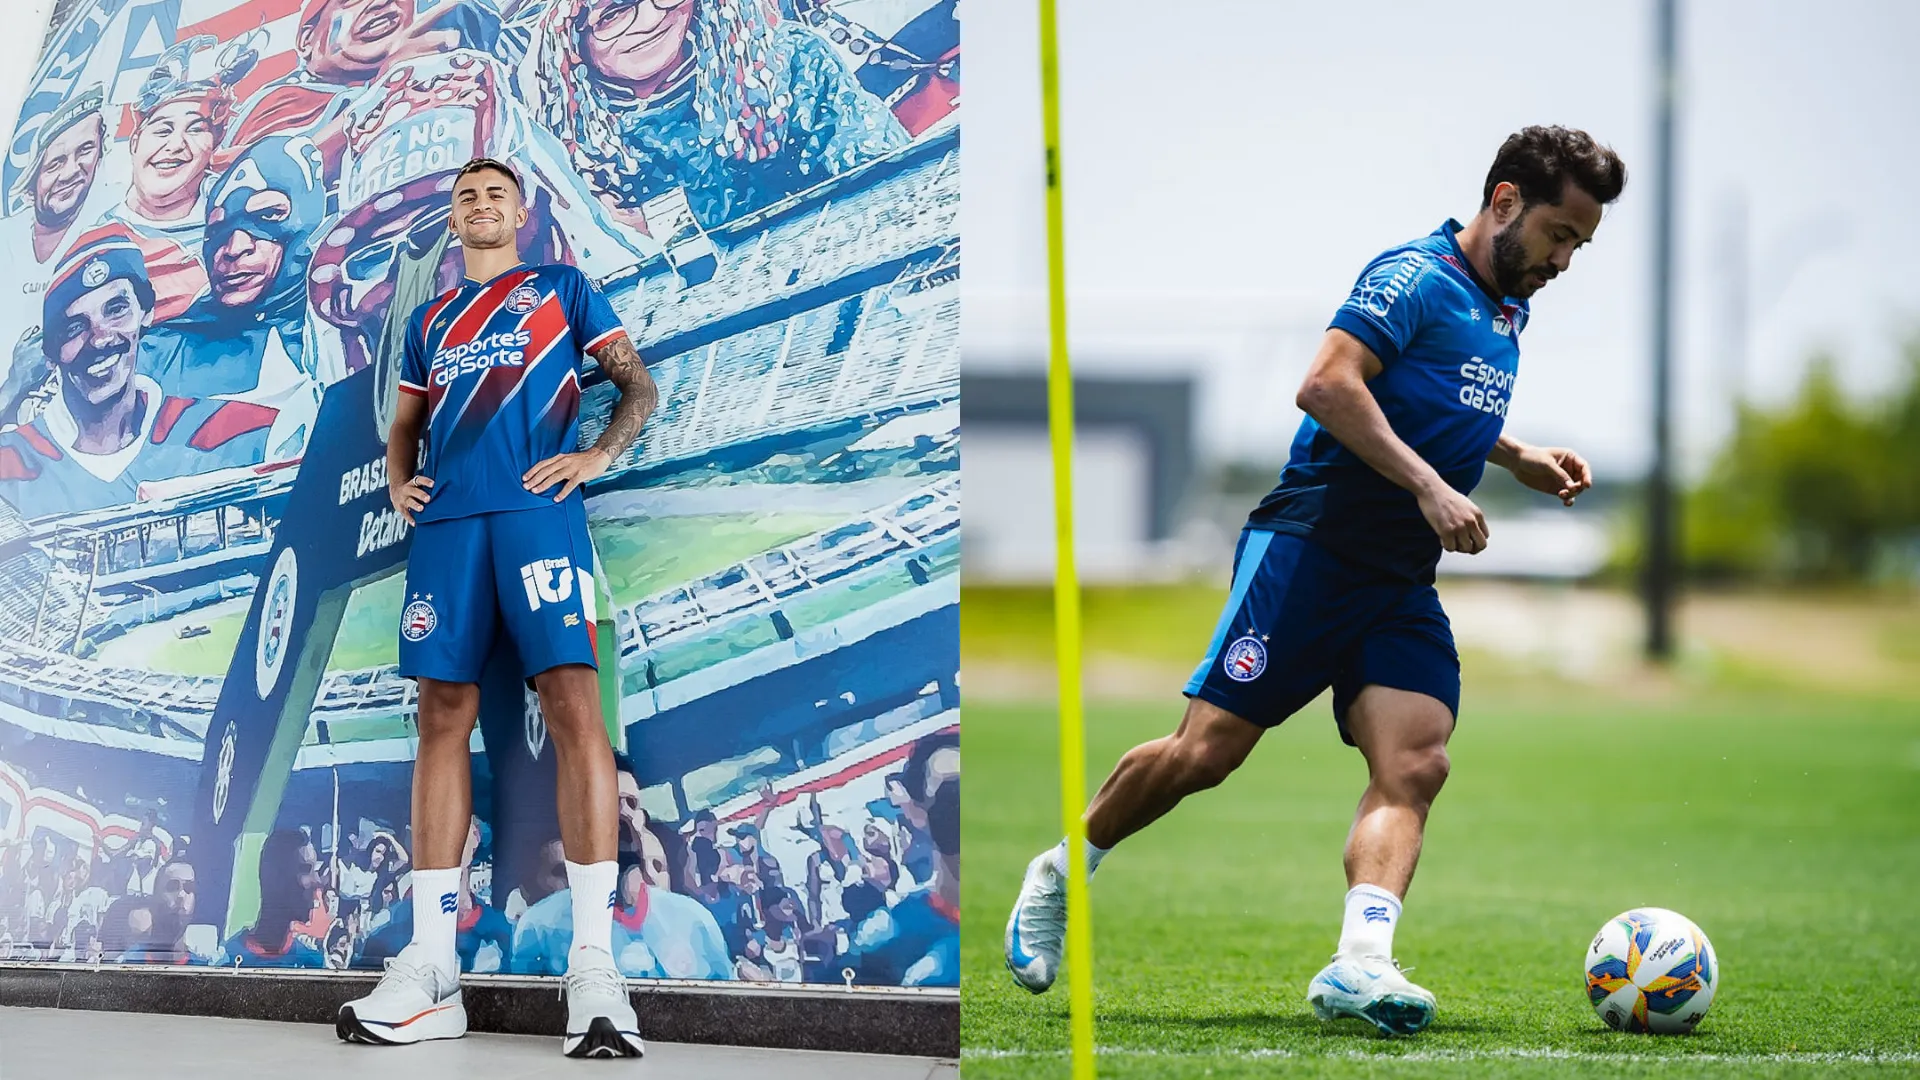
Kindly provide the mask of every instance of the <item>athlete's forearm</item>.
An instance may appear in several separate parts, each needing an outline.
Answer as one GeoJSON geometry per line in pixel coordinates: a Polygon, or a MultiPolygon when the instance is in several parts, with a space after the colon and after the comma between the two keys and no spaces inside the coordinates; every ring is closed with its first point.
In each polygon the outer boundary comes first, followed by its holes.
{"type": "Polygon", "coordinates": [[[656,407],[658,400],[657,386],[630,340],[622,335],[604,345],[593,354],[596,361],[620,392],[620,397],[613,410],[607,427],[595,444],[595,448],[607,454],[609,461],[617,460],[632,444],[656,407]]]}
{"type": "Polygon", "coordinates": [[[1507,469],[1511,471],[1518,462],[1521,456],[1528,448],[1527,444],[1503,433],[1486,460],[1491,464],[1507,469]]]}
{"type": "Polygon", "coordinates": [[[1357,375],[1347,377],[1335,376],[1309,379],[1297,396],[1297,405],[1345,447],[1392,482],[1418,496],[1444,483],[1437,471],[1397,436],[1375,398],[1357,375]]]}
{"type": "Polygon", "coordinates": [[[415,476],[419,462],[419,444],[423,426],[423,408],[410,404],[410,396],[404,390],[400,396],[400,406],[390,429],[386,449],[386,463],[388,480],[390,487],[404,484],[415,476]]]}

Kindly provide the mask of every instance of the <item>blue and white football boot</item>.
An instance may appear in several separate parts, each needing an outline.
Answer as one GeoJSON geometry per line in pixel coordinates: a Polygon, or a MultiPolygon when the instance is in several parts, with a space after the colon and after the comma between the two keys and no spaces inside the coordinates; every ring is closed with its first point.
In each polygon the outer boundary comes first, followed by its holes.
{"type": "Polygon", "coordinates": [[[1066,926],[1066,878],[1056,867],[1055,860],[1060,848],[1049,848],[1030,862],[1006,928],[1004,945],[1006,965],[1016,981],[1032,993],[1044,993],[1054,982],[1059,969],[1066,926]]]}
{"type": "Polygon", "coordinates": [[[1368,1021],[1387,1035],[1411,1035],[1431,1024],[1437,1010],[1435,995],[1406,979],[1397,962],[1386,957],[1334,955],[1332,962],[1311,980],[1307,996],[1319,1019],[1326,1021],[1348,1016],[1368,1021]]]}

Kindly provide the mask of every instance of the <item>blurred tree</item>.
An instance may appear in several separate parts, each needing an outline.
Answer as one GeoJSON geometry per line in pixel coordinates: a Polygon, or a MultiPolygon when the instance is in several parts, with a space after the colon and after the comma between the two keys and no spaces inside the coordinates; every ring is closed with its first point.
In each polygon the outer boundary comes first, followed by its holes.
{"type": "Polygon", "coordinates": [[[1704,481],[1689,494],[1682,520],[1687,566],[1693,577],[1710,580],[1750,578],[1832,583],[1865,581],[1888,572],[1912,574],[1912,567],[1900,565],[1920,541],[1920,334],[1906,343],[1904,376],[1890,393],[1864,405],[1848,399],[1837,381],[1831,356],[1814,359],[1795,399],[1778,409],[1742,407],[1732,439],[1721,449],[1704,481]]]}

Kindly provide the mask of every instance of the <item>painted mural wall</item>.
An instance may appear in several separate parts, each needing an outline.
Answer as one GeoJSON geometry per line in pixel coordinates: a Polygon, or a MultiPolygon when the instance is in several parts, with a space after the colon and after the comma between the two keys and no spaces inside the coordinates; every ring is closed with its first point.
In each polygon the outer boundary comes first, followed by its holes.
{"type": "MultiPolygon", "coordinates": [[[[460,279],[461,255],[446,226],[453,171],[479,154],[513,161],[528,178],[527,261],[574,263],[602,285],[652,368],[662,404],[637,444],[587,491],[591,530],[605,574],[600,643],[603,696],[623,770],[618,963],[632,977],[958,985],[959,12],[953,0],[75,0],[59,5],[0,168],[0,959],[275,967],[375,967],[407,942],[414,685],[395,674],[409,528],[389,507],[383,456],[407,314],[460,279]]],[[[553,803],[553,749],[508,656],[486,681],[459,948],[469,971],[558,974],[571,930],[553,803]]],[[[599,436],[615,393],[586,360],[582,439],[599,436]]]]}

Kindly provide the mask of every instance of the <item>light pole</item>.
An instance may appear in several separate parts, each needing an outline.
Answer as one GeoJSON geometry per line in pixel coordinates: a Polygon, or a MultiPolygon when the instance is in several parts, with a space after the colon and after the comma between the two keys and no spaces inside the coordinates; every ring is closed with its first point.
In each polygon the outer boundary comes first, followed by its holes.
{"type": "Polygon", "coordinates": [[[1664,662],[1673,657],[1672,614],[1676,582],[1676,526],[1672,485],[1671,358],[1674,185],[1674,110],[1678,94],[1676,64],[1678,0],[1656,0],[1655,151],[1655,201],[1653,347],[1653,460],[1648,483],[1648,531],[1644,582],[1646,610],[1646,652],[1653,660],[1664,662]]]}

